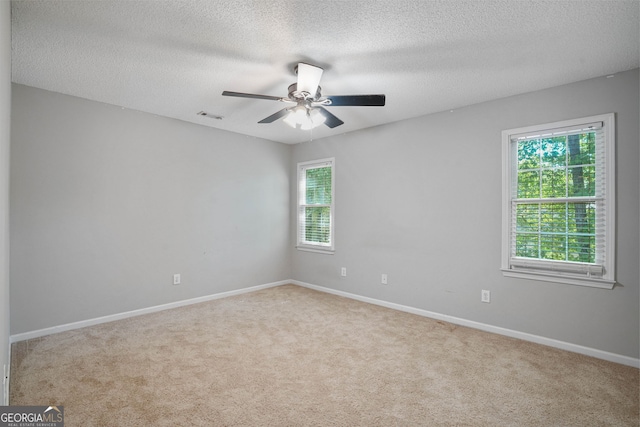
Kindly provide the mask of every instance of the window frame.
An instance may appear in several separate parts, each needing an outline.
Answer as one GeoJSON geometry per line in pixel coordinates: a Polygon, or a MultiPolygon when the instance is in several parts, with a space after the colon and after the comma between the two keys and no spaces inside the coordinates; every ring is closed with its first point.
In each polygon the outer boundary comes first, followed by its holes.
{"type": "Polygon", "coordinates": [[[502,132],[502,248],[501,270],[504,276],[584,286],[612,289],[615,284],[615,210],[616,206],[615,165],[615,113],[608,113],[599,115],[506,130],[502,132]],[[528,258],[512,257],[513,202],[512,198],[513,186],[517,184],[514,175],[512,140],[514,135],[529,134],[534,135],[561,128],[579,127],[593,122],[601,122],[603,135],[604,173],[604,220],[604,260],[601,265],[564,261],[545,260],[538,258],[528,258]],[[602,275],[592,274],[599,269],[603,271],[602,275]]]}
{"type": "Polygon", "coordinates": [[[296,231],[297,241],[296,248],[299,250],[327,254],[334,254],[335,250],[335,158],[327,158],[297,163],[297,196],[296,215],[297,219],[296,226],[296,231]],[[306,199],[306,171],[309,169],[321,168],[331,166],[331,203],[327,205],[308,205],[305,203],[306,199]],[[311,242],[304,240],[303,230],[305,229],[306,219],[304,213],[304,208],[308,206],[328,206],[330,209],[330,221],[329,244],[324,244],[311,242]]]}

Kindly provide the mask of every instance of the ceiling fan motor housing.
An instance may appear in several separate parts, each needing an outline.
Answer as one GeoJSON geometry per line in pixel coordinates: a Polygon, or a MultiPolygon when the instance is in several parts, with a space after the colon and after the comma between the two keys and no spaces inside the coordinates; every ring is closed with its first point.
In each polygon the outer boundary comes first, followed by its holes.
{"type": "Polygon", "coordinates": [[[315,95],[313,96],[307,92],[303,91],[297,91],[297,83],[292,83],[288,88],[288,98],[296,102],[305,100],[312,101],[316,101],[320,99],[321,95],[321,88],[319,85],[315,95]]]}

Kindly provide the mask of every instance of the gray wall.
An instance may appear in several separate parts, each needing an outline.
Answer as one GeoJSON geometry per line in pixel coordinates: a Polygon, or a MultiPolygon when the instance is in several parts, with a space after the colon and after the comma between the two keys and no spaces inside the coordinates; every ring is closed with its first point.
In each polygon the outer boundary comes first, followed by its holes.
{"type": "Polygon", "coordinates": [[[638,358],[639,338],[639,188],[638,69],[628,72],[477,105],[294,146],[288,146],[17,85],[13,86],[11,177],[11,332],[15,334],[77,321],[290,278],[343,291],[638,358]],[[500,274],[501,208],[501,130],[603,113],[617,113],[617,277],[619,285],[609,290],[508,278],[500,274]],[[292,250],[295,243],[295,163],[325,157],[336,157],[336,254],[328,255],[292,250]],[[480,303],[480,289],[492,290],[492,303],[480,303]],[[172,273],[182,273],[183,285],[171,285],[172,273]],[[380,285],[380,273],[389,274],[389,286],[380,285]],[[342,279],[338,273],[344,265],[349,275],[342,279]]]}
{"type": "MultiPolygon", "coordinates": [[[[11,105],[11,35],[10,2],[0,2],[0,237],[0,286],[0,375],[3,375],[3,366],[9,364],[9,335],[10,331],[9,324],[10,317],[9,302],[9,168],[11,105]]],[[[0,393],[0,405],[5,404],[7,396],[5,396],[5,386],[0,393]]]]}
{"type": "Polygon", "coordinates": [[[15,334],[142,308],[283,280],[290,277],[289,216],[289,186],[290,146],[280,144],[15,84],[13,90],[11,174],[11,333],[15,334]],[[173,273],[182,274],[182,285],[172,285],[173,273]]]}
{"type": "MultiPolygon", "coordinates": [[[[404,121],[294,146],[290,180],[294,183],[296,162],[328,157],[336,158],[336,255],[292,251],[293,278],[305,282],[368,297],[550,338],[635,358],[639,358],[639,162],[639,78],[637,69],[608,78],[604,77],[404,121]],[[500,271],[501,241],[501,130],[610,112],[617,113],[617,287],[608,290],[503,277],[500,271]],[[491,304],[480,303],[481,289],[491,290],[491,304]],[[380,273],[388,274],[389,286],[380,285],[380,273]],[[348,277],[340,278],[340,267],[347,267],[348,277]]],[[[292,247],[295,243],[295,219],[291,216],[292,247]]]]}

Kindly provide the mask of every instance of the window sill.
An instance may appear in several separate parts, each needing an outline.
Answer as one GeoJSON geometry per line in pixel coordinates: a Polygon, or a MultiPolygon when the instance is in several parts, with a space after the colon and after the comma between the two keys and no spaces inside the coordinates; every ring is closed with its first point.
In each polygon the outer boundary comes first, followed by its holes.
{"type": "Polygon", "coordinates": [[[614,289],[615,281],[599,278],[561,274],[554,272],[547,272],[538,270],[534,271],[521,269],[506,269],[502,269],[503,276],[510,277],[551,282],[561,283],[580,286],[593,287],[605,289],[614,289]]]}
{"type": "Polygon", "coordinates": [[[318,253],[329,255],[333,255],[335,252],[334,250],[329,248],[325,249],[318,247],[300,246],[296,246],[296,249],[302,251],[318,253]]]}

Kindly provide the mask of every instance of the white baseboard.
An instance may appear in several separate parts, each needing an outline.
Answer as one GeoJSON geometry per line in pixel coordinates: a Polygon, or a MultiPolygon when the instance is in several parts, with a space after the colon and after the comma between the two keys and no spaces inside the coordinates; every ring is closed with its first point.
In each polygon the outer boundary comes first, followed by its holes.
{"type": "Polygon", "coordinates": [[[165,310],[237,295],[286,284],[293,284],[311,289],[381,306],[459,325],[540,344],[597,358],[633,367],[640,368],[640,359],[633,358],[592,348],[527,333],[495,326],[403,305],[375,299],[295,280],[284,280],[256,286],[160,305],[101,317],[47,328],[13,335],[9,336],[11,343],[40,337],[52,334],[81,328],[165,310]]]}
{"type": "Polygon", "coordinates": [[[589,356],[637,368],[640,368],[640,359],[634,358],[574,344],[518,331],[486,324],[452,316],[429,311],[371,298],[333,289],[294,280],[289,282],[291,283],[311,289],[389,308],[410,313],[467,327],[523,340],[589,356]]]}
{"type": "Polygon", "coordinates": [[[256,291],[268,288],[293,283],[289,280],[284,280],[236,290],[219,293],[175,302],[106,316],[65,324],[28,332],[16,334],[10,336],[10,342],[12,343],[76,329],[128,318],[170,309],[227,297],[256,291]]]}

